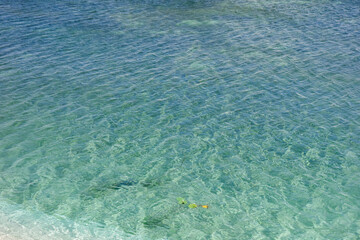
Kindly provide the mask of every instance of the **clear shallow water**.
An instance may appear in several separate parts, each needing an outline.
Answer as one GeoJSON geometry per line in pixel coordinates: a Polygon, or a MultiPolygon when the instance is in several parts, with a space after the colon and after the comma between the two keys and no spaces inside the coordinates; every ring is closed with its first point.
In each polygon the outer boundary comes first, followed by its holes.
{"type": "Polygon", "coordinates": [[[124,1],[1,1],[0,7],[0,239],[266,239],[357,239],[360,234],[360,127],[360,4],[355,1],[124,1]],[[177,204],[176,197],[184,197],[190,202],[210,205],[209,209],[191,209],[177,204]]]}

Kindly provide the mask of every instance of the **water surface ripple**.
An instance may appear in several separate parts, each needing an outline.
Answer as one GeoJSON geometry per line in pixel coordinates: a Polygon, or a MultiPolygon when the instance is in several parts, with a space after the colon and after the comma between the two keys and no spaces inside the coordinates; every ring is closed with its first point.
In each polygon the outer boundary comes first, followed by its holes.
{"type": "Polygon", "coordinates": [[[0,239],[336,239],[359,239],[360,225],[360,6],[359,1],[323,0],[305,1],[225,0],[81,1],[0,0],[0,239]],[[176,197],[184,197],[189,203],[210,204],[210,209],[190,209],[177,203],[176,197]]]}

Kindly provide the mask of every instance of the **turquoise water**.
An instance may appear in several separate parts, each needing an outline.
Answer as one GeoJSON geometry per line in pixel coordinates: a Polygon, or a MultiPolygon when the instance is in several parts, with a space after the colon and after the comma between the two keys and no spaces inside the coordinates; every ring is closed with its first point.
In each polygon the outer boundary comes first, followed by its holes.
{"type": "Polygon", "coordinates": [[[360,239],[360,3],[356,1],[203,0],[101,1],[90,0],[78,1],[0,1],[0,239],[360,239]],[[189,203],[208,204],[209,208],[190,209],[177,203],[176,197],[184,197],[189,203]]]}

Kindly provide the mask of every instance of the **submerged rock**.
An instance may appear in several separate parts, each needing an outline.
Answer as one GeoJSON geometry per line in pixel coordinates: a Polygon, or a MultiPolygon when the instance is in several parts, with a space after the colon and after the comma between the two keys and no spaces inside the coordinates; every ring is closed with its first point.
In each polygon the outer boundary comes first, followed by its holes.
{"type": "Polygon", "coordinates": [[[150,228],[163,227],[167,228],[169,226],[164,223],[164,220],[166,220],[178,214],[182,206],[181,205],[168,202],[164,201],[166,202],[159,203],[149,208],[142,222],[146,228],[150,228]]]}

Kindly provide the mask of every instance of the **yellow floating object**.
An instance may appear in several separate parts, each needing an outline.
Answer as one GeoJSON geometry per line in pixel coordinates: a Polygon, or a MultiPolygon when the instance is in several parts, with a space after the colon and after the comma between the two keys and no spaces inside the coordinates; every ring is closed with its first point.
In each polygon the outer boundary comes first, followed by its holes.
{"type": "Polygon", "coordinates": [[[195,204],[189,204],[188,207],[191,208],[196,208],[198,206],[195,204]]]}
{"type": "Polygon", "coordinates": [[[201,207],[208,209],[210,207],[207,205],[201,205],[201,207]]]}

